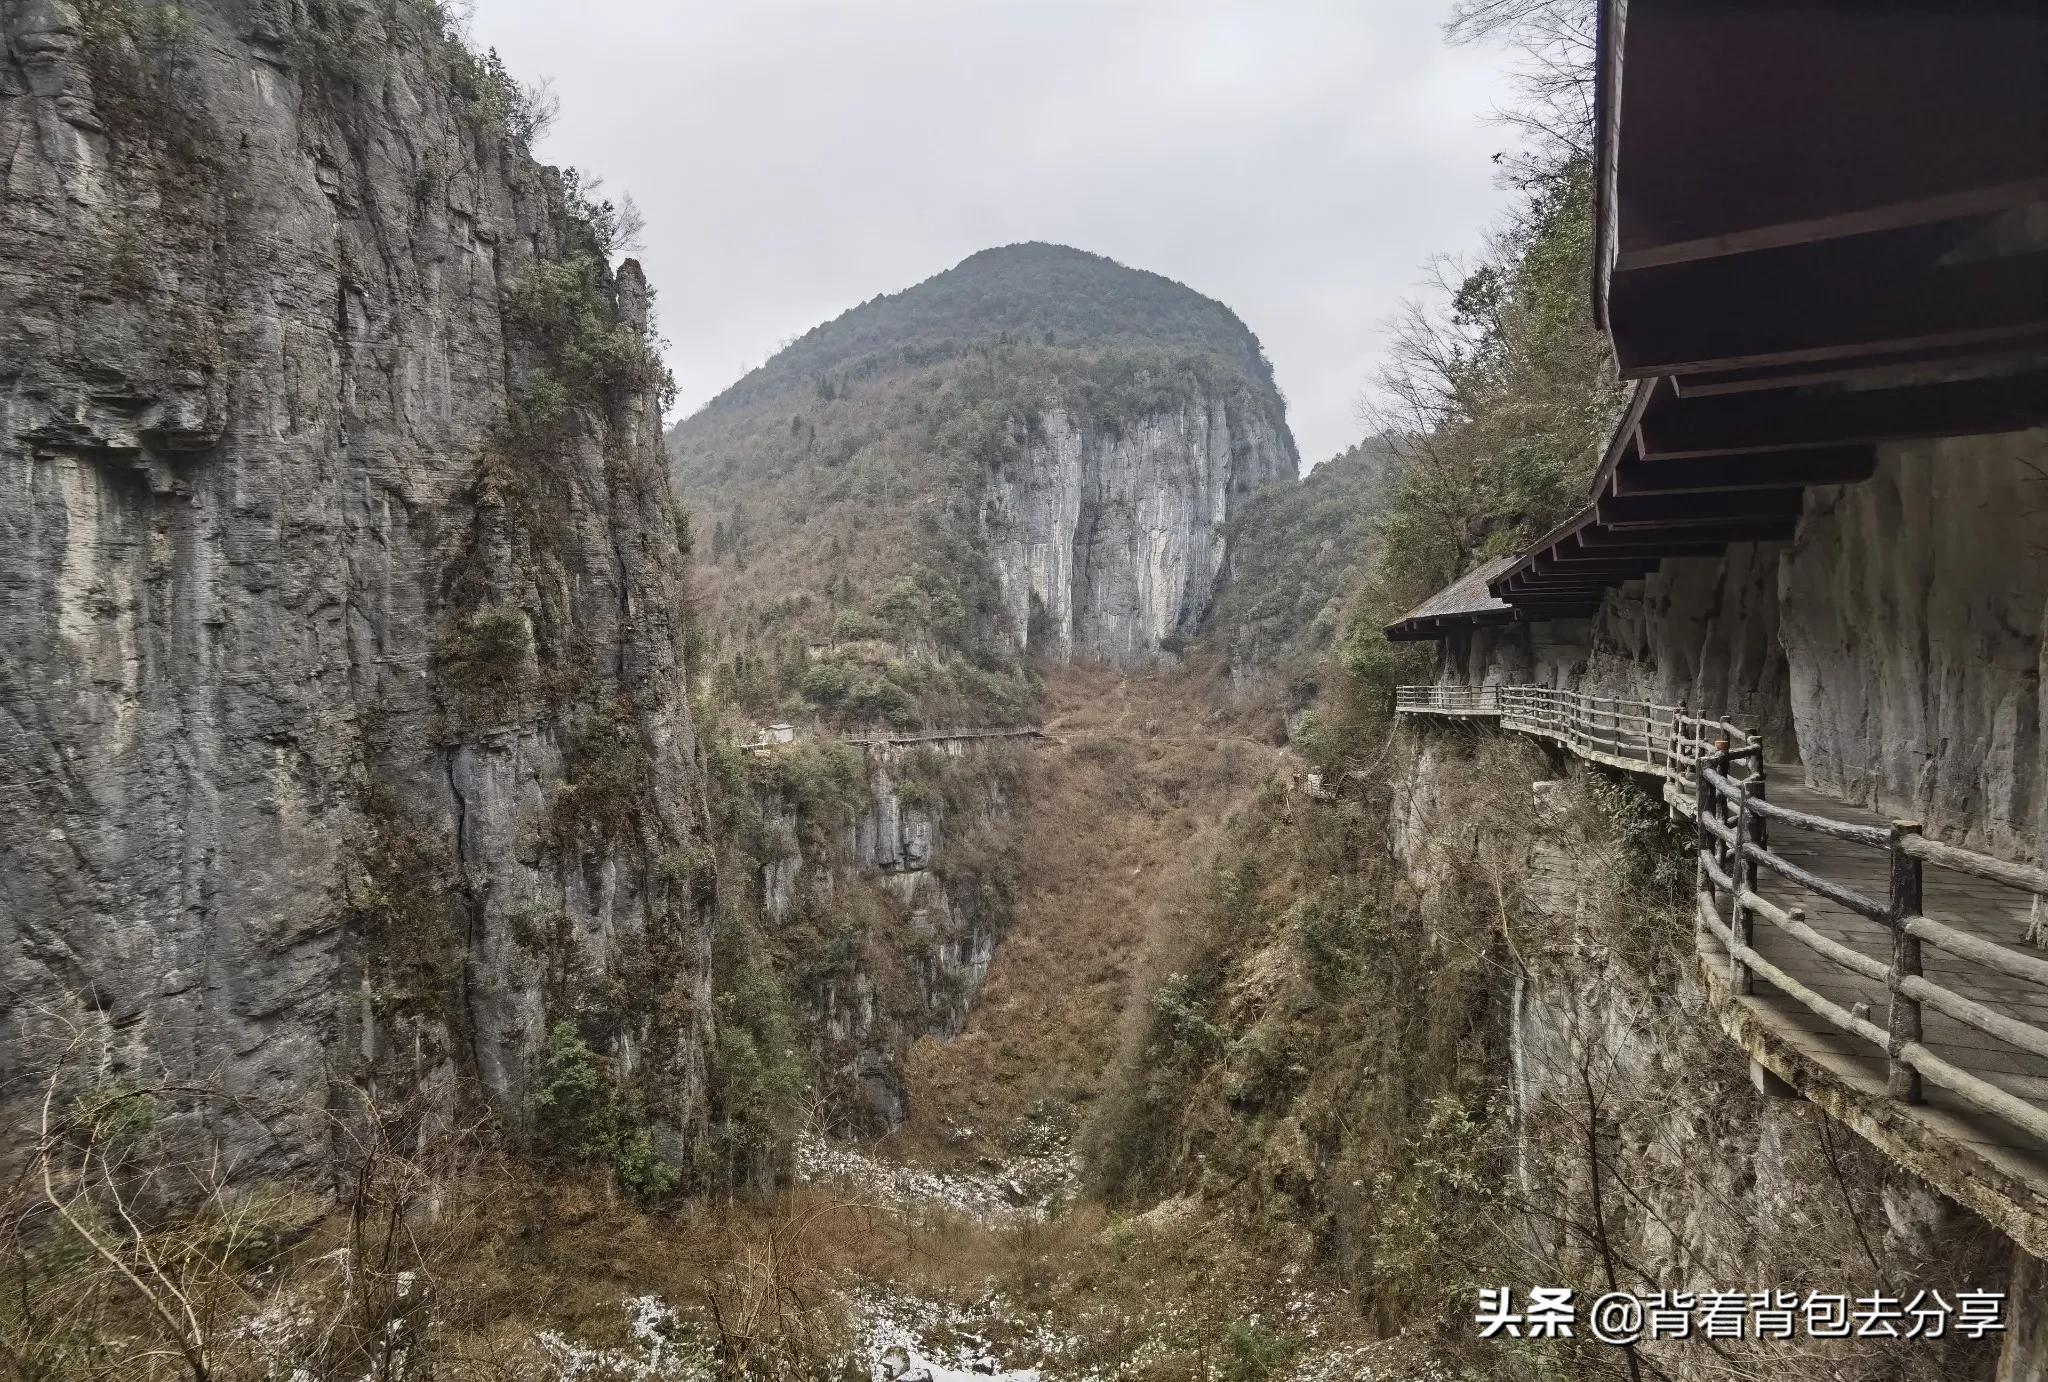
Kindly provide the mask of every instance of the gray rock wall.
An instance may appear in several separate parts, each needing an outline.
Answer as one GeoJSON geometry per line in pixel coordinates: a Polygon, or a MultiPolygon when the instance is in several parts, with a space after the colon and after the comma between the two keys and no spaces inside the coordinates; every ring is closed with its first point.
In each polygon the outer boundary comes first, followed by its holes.
{"type": "Polygon", "coordinates": [[[1086,422],[1058,402],[1047,408],[1020,464],[996,479],[981,517],[1015,645],[1050,651],[1056,656],[1130,665],[1154,656],[1168,639],[1194,634],[1216,597],[1225,559],[1225,524],[1244,495],[1265,482],[1296,476],[1298,462],[1291,438],[1241,386],[1219,397],[1196,391],[1176,410],[1157,412],[1115,426],[1086,422]]]}
{"type": "MultiPolygon", "coordinates": [[[[107,1073],[217,1085],[213,1116],[239,1166],[294,1165],[318,1159],[350,1083],[477,1085],[515,1118],[546,1010],[541,962],[520,927],[544,917],[559,960],[596,975],[652,968],[638,1012],[569,1011],[646,1091],[672,1150],[696,1116],[703,1032],[655,1021],[653,1010],[699,1011],[708,960],[695,897],[661,861],[702,834],[681,670],[682,565],[651,391],[581,414],[544,461],[558,485],[546,534],[516,524],[491,460],[512,394],[541,362],[507,327],[507,295],[535,263],[569,254],[560,188],[493,124],[437,27],[409,6],[328,5],[322,27],[290,0],[202,0],[140,45],[88,34],[63,0],[25,0],[0,20],[0,716],[0,1065],[18,1079],[83,1030],[107,1073]],[[457,715],[440,656],[452,620],[483,605],[520,611],[536,637],[506,678],[521,689],[490,714],[457,715]],[[541,839],[551,810],[599,746],[586,730],[600,722],[636,768],[621,815],[560,850],[541,839]]],[[[613,321],[638,331],[648,296],[633,265],[601,284],[613,321]]]]}
{"type": "Polygon", "coordinates": [[[1445,642],[1443,673],[1448,679],[1568,685],[1731,712],[1765,732],[1774,759],[1802,761],[1810,782],[1854,802],[1921,819],[1941,839],[2028,859],[2048,843],[2048,705],[2041,693],[2048,638],[2048,430],[2021,433],[1884,446],[1876,476],[1861,484],[1810,489],[1794,538],[1787,543],[1737,545],[1722,558],[1674,558],[1649,577],[1611,591],[1594,619],[1470,631],[1445,642]]]}
{"type": "Polygon", "coordinates": [[[866,793],[859,811],[835,838],[805,851],[794,805],[782,800],[762,802],[778,846],[760,868],[761,908],[767,934],[787,934],[793,925],[860,925],[856,954],[800,986],[831,1115],[850,1131],[887,1131],[909,1115],[903,1063],[912,1044],[924,1036],[951,1038],[962,1030],[990,966],[1007,915],[988,885],[989,859],[961,867],[974,835],[1003,832],[1012,806],[1000,776],[983,776],[974,760],[995,751],[954,742],[939,748],[872,747],[866,751],[866,793]],[[929,771],[908,772],[910,754],[944,755],[942,771],[965,788],[946,795],[932,790],[929,771]]]}
{"type": "Polygon", "coordinates": [[[1887,446],[1872,481],[1812,491],[1780,575],[1780,636],[1791,670],[1791,696],[1802,759],[1814,784],[1924,821],[1929,831],[1953,842],[2029,856],[2044,840],[2043,631],[2048,615],[2048,429],[2023,433],[1887,446]]]}

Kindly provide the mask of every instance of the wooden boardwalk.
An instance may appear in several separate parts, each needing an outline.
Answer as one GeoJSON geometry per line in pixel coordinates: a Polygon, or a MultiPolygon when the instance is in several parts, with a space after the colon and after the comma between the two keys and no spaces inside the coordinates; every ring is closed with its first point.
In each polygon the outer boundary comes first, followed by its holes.
{"type": "MultiPolygon", "coordinates": [[[[1803,1056],[1858,1092],[1877,1100],[1887,1096],[1887,1056],[1759,980],[1751,995],[1733,997],[1803,1056]]],[[[1982,1112],[1930,1082],[1924,1104],[1891,1106],[1945,1141],[1967,1144],[2008,1174],[2048,1186],[2048,1143],[1982,1112]]],[[[1923,874],[1923,915],[2024,953],[2031,901],[2028,894],[1929,864],[1923,874]]],[[[1924,1046],[2048,1112],[2048,1058],[2027,1053],[1929,1007],[1923,1012],[1924,1046]]],[[[1890,999],[1884,985],[1842,969],[1761,917],[1756,918],[1752,943],[1757,952],[1803,984],[1848,1009],[1864,1003],[1870,1020],[1883,1027],[1890,999]]],[[[1773,822],[1769,849],[1794,864],[1876,900],[1889,892],[1886,851],[1773,822]]],[[[1997,972],[1975,961],[1931,946],[1924,948],[1924,974],[1939,986],[2034,1026],[2048,1027],[2048,989],[1997,972]]],[[[1890,928],[1763,869],[1757,891],[1781,907],[1803,907],[1809,926],[1882,964],[1890,961],[1892,942],[1890,928]]],[[[1806,786],[1802,767],[1773,764],[1767,771],[1771,801],[1816,815],[1882,828],[1887,819],[1806,786]]],[[[1719,939],[1703,928],[1699,937],[1703,963],[1728,971],[1727,952],[1719,939]]]]}
{"type": "Polygon", "coordinates": [[[1693,821],[1700,840],[1696,935],[1701,976],[1718,1023],[1752,1058],[1760,1089],[1807,1097],[1909,1169],[1979,1212],[2037,1256],[2048,1256],[2048,955],[2027,938],[2033,910],[2048,905],[2048,871],[1955,848],[1809,787],[1800,764],[1763,765],[1763,743],[1741,724],[1685,708],[1549,687],[1441,685],[1399,688],[1398,713],[1457,719],[1490,718],[1501,728],[1545,738],[1588,761],[1659,779],[1666,802],[1693,821]]]}

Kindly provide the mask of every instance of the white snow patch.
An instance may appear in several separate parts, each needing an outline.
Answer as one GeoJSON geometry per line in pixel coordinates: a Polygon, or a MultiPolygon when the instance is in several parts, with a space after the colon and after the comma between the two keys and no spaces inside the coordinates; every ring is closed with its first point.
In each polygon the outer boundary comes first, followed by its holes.
{"type": "Polygon", "coordinates": [[[1022,1159],[984,1174],[946,1172],[895,1163],[811,1132],[799,1138],[796,1159],[797,1180],[805,1184],[838,1183],[894,1208],[914,1211],[941,1208],[989,1223],[1047,1218],[1053,1202],[1069,1191],[1078,1178],[1074,1159],[1066,1152],[1022,1159]]]}
{"type": "Polygon", "coordinates": [[[689,1329],[672,1307],[650,1294],[625,1301],[630,1342],[625,1348],[611,1349],[588,1346],[548,1330],[540,1331],[534,1338],[550,1367],[549,1382],[707,1382],[716,1375],[712,1358],[689,1339],[689,1329]]]}
{"type": "MultiPolygon", "coordinates": [[[[1074,1339],[1042,1327],[1019,1330],[1006,1302],[994,1295],[963,1309],[899,1291],[872,1287],[855,1294],[851,1301],[873,1376],[891,1382],[1044,1382],[1046,1361],[1073,1349],[1074,1339]],[[998,1324],[1009,1340],[1010,1359],[999,1357],[989,1335],[998,1324]],[[1021,1353],[1032,1359],[1030,1366],[1010,1367],[1021,1353]]],[[[1077,1375],[1070,1382],[1089,1382],[1077,1375]]]]}

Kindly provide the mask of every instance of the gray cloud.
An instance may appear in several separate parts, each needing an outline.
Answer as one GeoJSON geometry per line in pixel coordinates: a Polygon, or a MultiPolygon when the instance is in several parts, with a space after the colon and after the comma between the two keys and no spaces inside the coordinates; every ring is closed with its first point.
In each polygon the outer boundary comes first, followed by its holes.
{"type": "Polygon", "coordinates": [[[1430,254],[1472,248],[1501,205],[1489,157],[1508,137],[1485,119],[1499,92],[1498,55],[1442,43],[1445,0],[1118,0],[973,3],[939,0],[560,5],[559,0],[480,0],[470,30],[524,78],[551,77],[563,109],[540,154],[603,175],[609,194],[631,193],[648,219],[642,259],[655,286],[684,411],[697,407],[796,334],[878,293],[897,291],[987,246],[1034,239],[1067,243],[1178,279],[1231,305],[1259,335],[1272,356],[1306,460],[1319,460],[1357,439],[1354,405],[1381,357],[1385,316],[1418,285],[1430,254]]]}

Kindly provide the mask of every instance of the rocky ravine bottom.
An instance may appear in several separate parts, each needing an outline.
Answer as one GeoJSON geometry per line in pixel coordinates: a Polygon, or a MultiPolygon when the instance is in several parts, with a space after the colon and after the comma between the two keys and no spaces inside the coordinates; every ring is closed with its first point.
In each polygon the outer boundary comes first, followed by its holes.
{"type": "MultiPolygon", "coordinates": [[[[1361,1342],[1341,1300],[1300,1280],[1297,1272],[1235,1244],[1197,1201],[1179,1198],[1133,1218],[1113,1219],[1078,1197],[1072,1156],[1059,1150],[967,1174],[890,1160],[870,1149],[809,1136],[799,1149],[795,1218],[852,1210],[875,1254],[835,1272],[827,1312],[844,1321],[845,1382],[1100,1382],[1136,1378],[1236,1379],[1259,1382],[1451,1382],[1453,1370],[1407,1339],[1361,1342]]],[[[710,1382],[724,1376],[714,1344],[720,1327],[699,1308],[648,1295],[622,1301],[627,1338],[601,1347],[546,1330],[537,1337],[553,1382],[710,1382]]]]}
{"type": "Polygon", "coordinates": [[[798,1180],[768,1204],[694,1205],[672,1215],[640,1215],[604,1192],[561,1185],[480,1198],[504,1213],[487,1229],[395,1273],[358,1260],[357,1246],[323,1252],[253,1291],[230,1336],[216,1339],[220,1377],[285,1382],[334,1377],[380,1382],[516,1377],[537,1382],[969,1382],[1450,1382],[1455,1372],[1411,1340],[1372,1341],[1347,1299],[1292,1268],[1287,1244],[1246,1244],[1195,1198],[1172,1199],[1140,1215],[1116,1217],[1078,1193],[1071,1157],[1062,1147],[960,1173],[893,1160],[875,1150],[810,1138],[800,1147],[798,1180]],[[322,1341],[374,1296],[392,1303],[369,1371],[336,1371],[322,1341]]]}

